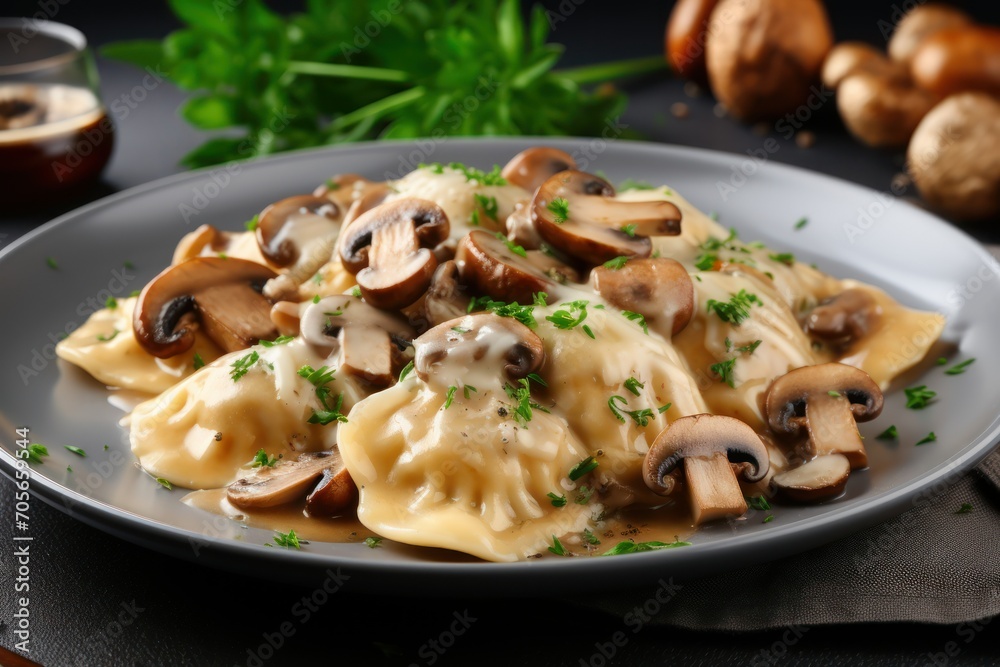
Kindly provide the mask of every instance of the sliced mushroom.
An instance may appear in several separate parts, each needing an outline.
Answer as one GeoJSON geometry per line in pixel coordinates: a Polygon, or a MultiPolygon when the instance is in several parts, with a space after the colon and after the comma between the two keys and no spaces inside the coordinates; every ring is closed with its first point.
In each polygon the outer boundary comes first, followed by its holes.
{"type": "Polygon", "coordinates": [[[793,370],[775,380],[767,392],[764,411],[771,429],[779,435],[796,436],[805,431],[808,435],[808,448],[811,455],[843,454],[850,461],[852,470],[867,467],[867,454],[855,423],[872,420],[879,415],[883,406],[883,395],[879,388],[865,372],[857,368],[839,363],[827,363],[793,370]]]}
{"type": "Polygon", "coordinates": [[[866,336],[880,317],[881,311],[871,294],[863,289],[851,288],[823,301],[811,311],[805,322],[805,330],[813,336],[836,346],[846,346],[866,336]]]}
{"type": "Polygon", "coordinates": [[[578,281],[579,276],[575,269],[546,256],[538,251],[527,251],[509,242],[502,236],[479,230],[474,230],[461,240],[456,256],[462,279],[475,293],[484,294],[506,302],[531,303],[534,295],[539,292],[550,292],[559,284],[578,281]]]}
{"type": "Polygon", "coordinates": [[[486,369],[496,368],[503,371],[509,380],[516,381],[538,370],[544,361],[544,349],[541,339],[530,329],[516,320],[487,313],[476,313],[445,322],[429,330],[414,341],[415,353],[414,368],[418,376],[425,381],[446,366],[454,366],[455,373],[448,373],[449,378],[456,376],[464,376],[469,368],[486,369]]]}
{"type": "MultiPolygon", "coordinates": [[[[316,238],[335,238],[340,229],[341,209],[328,199],[309,195],[300,195],[283,199],[266,207],[259,215],[256,236],[262,254],[272,264],[279,267],[286,267],[297,262],[305,247],[316,238]]],[[[324,263],[329,258],[331,246],[323,259],[324,263]]]]}
{"type": "Polygon", "coordinates": [[[260,264],[234,258],[196,257],[166,269],[145,286],[138,298],[133,315],[133,328],[136,339],[146,351],[160,358],[168,358],[187,351],[194,344],[194,333],[198,320],[205,332],[215,343],[228,352],[244,349],[263,339],[273,339],[277,332],[270,318],[271,303],[260,293],[264,283],[276,275],[271,269],[260,264]]]}
{"type": "Polygon", "coordinates": [[[358,488],[340,459],[339,450],[333,450],[330,454],[335,454],[338,460],[336,465],[332,465],[324,470],[321,479],[314,489],[306,498],[306,512],[309,516],[320,517],[332,517],[340,514],[346,509],[355,504],[358,494],[358,488]]]}
{"type": "Polygon", "coordinates": [[[338,243],[339,253],[345,268],[356,275],[357,282],[366,301],[375,307],[387,309],[397,309],[412,304],[426,291],[438,262],[430,249],[447,239],[449,232],[449,221],[444,211],[436,203],[416,198],[403,198],[383,204],[365,213],[345,229],[338,243]]]}
{"type": "Polygon", "coordinates": [[[249,475],[239,479],[227,488],[227,498],[233,505],[245,509],[260,509],[280,506],[306,498],[306,512],[313,516],[332,516],[340,513],[354,502],[356,487],[344,465],[339,450],[334,450],[300,455],[297,461],[279,461],[274,465],[255,468],[249,475]]]}
{"type": "Polygon", "coordinates": [[[739,420],[722,415],[700,414],[680,418],[661,431],[647,453],[644,462],[644,481],[651,490],[662,495],[669,495],[675,491],[677,479],[681,467],[688,488],[691,508],[695,525],[730,516],[739,516],[746,512],[747,506],[737,478],[738,473],[748,482],[755,482],[764,478],[769,469],[768,453],[764,444],[750,426],[739,420]]]}
{"type": "Polygon", "coordinates": [[[467,311],[470,299],[467,295],[467,289],[459,283],[459,272],[457,264],[453,261],[449,260],[438,266],[424,299],[422,307],[423,314],[430,327],[435,326],[449,320],[463,316],[467,311]]]}
{"type": "Polygon", "coordinates": [[[507,218],[505,224],[508,240],[528,250],[540,249],[543,242],[541,237],[538,233],[531,216],[531,201],[516,202],[514,210],[507,218]]]}
{"type": "Polygon", "coordinates": [[[354,173],[345,173],[333,176],[315,189],[312,194],[317,197],[323,197],[334,203],[343,211],[347,211],[355,201],[374,191],[388,190],[383,182],[374,182],[354,173]]]}
{"type": "Polygon", "coordinates": [[[228,487],[227,498],[232,504],[245,509],[255,509],[279,506],[304,497],[328,467],[344,467],[338,451],[303,454],[295,461],[282,460],[271,466],[260,466],[228,487]]]}
{"type": "Polygon", "coordinates": [[[393,192],[392,188],[384,183],[378,183],[376,184],[371,184],[358,196],[353,201],[345,214],[344,223],[345,226],[350,225],[362,215],[384,203],[393,192]]]}
{"type": "Polygon", "coordinates": [[[501,173],[502,177],[512,184],[533,192],[550,177],[559,172],[578,168],[576,162],[571,155],[559,149],[542,146],[536,146],[525,150],[517,154],[506,164],[501,173]]]}
{"type": "Polygon", "coordinates": [[[799,503],[814,503],[837,497],[844,491],[851,469],[851,464],[847,457],[840,454],[830,454],[817,457],[800,466],[774,475],[771,482],[779,495],[786,500],[799,503]]]}
{"type": "Polygon", "coordinates": [[[684,329],[691,319],[694,308],[694,287],[686,268],[672,259],[660,258],[639,258],[628,260],[619,270],[601,266],[595,267],[591,273],[591,283],[595,291],[616,307],[641,314],[645,317],[647,324],[668,338],[684,329]]]}
{"type": "Polygon", "coordinates": [[[175,265],[195,257],[206,255],[215,255],[226,252],[232,242],[234,236],[239,235],[231,232],[223,232],[208,224],[204,224],[184,236],[175,248],[171,264],[175,265]]]}
{"type": "Polygon", "coordinates": [[[339,370],[364,379],[376,386],[383,387],[391,384],[395,376],[394,370],[400,365],[403,351],[407,349],[414,334],[413,328],[398,316],[374,308],[358,298],[350,295],[333,295],[307,306],[299,322],[302,339],[326,355],[339,351],[341,355],[339,370]]]}
{"type": "Polygon", "coordinates": [[[674,204],[664,201],[627,202],[614,200],[615,191],[611,184],[599,177],[579,171],[569,170],[553,175],[539,187],[532,201],[532,219],[540,235],[547,243],[571,256],[595,265],[620,256],[635,257],[648,257],[653,250],[649,235],[679,235],[681,227],[681,212],[674,204]]]}

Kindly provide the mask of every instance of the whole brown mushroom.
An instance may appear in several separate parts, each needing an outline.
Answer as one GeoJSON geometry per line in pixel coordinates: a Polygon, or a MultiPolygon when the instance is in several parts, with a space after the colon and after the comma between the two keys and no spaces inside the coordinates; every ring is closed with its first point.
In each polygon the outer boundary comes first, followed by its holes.
{"type": "Polygon", "coordinates": [[[820,0],[721,0],[712,13],[706,55],[710,85],[715,96],[735,117],[745,120],[770,120],[793,111],[808,100],[811,87],[818,78],[823,62],[833,43],[832,32],[826,12],[820,0]]]}
{"type": "Polygon", "coordinates": [[[917,7],[906,14],[899,22],[888,44],[888,54],[894,61],[905,63],[910,61],[920,45],[928,38],[941,30],[953,27],[972,24],[969,16],[955,7],[934,3],[928,3],[917,7]]]}
{"type": "Polygon", "coordinates": [[[907,152],[908,169],[924,199],[934,208],[955,219],[966,220],[985,219],[1000,215],[1000,100],[984,93],[967,92],[949,97],[931,110],[916,129],[907,152]]]}
{"type": "Polygon", "coordinates": [[[875,147],[900,147],[906,145],[919,123],[938,100],[934,95],[916,86],[905,78],[868,71],[856,71],[842,80],[837,91],[837,104],[842,118],[849,131],[862,142],[875,147]]]}

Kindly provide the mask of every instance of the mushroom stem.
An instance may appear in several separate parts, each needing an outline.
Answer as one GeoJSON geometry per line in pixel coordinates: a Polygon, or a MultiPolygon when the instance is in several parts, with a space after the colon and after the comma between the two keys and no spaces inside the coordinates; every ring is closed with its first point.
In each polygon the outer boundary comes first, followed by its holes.
{"type": "Polygon", "coordinates": [[[849,399],[843,395],[818,394],[806,403],[805,411],[811,443],[816,455],[821,456],[832,454],[841,454],[849,460],[852,470],[867,467],[867,454],[856,424],[855,418],[849,399]]]}
{"type": "Polygon", "coordinates": [[[702,457],[698,456],[685,459],[684,468],[694,523],[698,525],[729,516],[739,516],[745,513],[748,508],[741,489],[725,451],[702,457]]]}

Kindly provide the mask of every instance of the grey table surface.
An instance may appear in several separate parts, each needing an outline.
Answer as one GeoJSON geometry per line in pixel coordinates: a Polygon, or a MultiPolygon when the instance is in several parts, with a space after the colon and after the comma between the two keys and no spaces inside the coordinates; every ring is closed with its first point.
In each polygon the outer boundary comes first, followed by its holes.
{"type": "MultiPolygon", "coordinates": [[[[455,591],[435,600],[341,594],[319,605],[307,600],[315,591],[264,583],[169,558],[103,534],[39,502],[32,507],[37,549],[32,555],[34,634],[31,657],[45,665],[287,665],[335,662],[348,664],[505,665],[514,663],[551,665],[658,664],[718,665],[830,664],[883,665],[1000,665],[1000,623],[970,632],[970,626],[921,626],[906,624],[835,626],[736,634],[649,627],[619,647],[609,641],[622,627],[622,620],[570,606],[558,600],[482,600],[472,591],[455,591]],[[304,622],[286,626],[291,615],[311,608],[304,622]]],[[[816,145],[806,150],[785,137],[784,127],[749,128],[715,116],[710,97],[689,97],[678,82],[653,78],[631,85],[631,105],[621,121],[650,140],[722,150],[741,156],[759,149],[767,135],[777,138],[780,148],[767,159],[809,168],[888,192],[903,156],[862,148],[846,136],[829,101],[803,124],[816,134],[816,145]],[[688,116],[680,120],[670,113],[672,103],[687,104],[688,116]]],[[[182,122],[174,113],[185,96],[167,82],[146,90],[143,101],[115,116],[119,142],[102,184],[87,196],[93,198],[179,172],[178,159],[205,138],[182,122]]],[[[102,97],[108,102],[131,94],[145,73],[101,59],[102,97]]],[[[7,552],[0,559],[0,647],[12,648],[13,562],[7,552]]],[[[0,248],[60,212],[57,208],[0,220],[0,248]]],[[[167,28],[118,14],[109,17],[95,40],[99,43],[109,35],[161,34],[167,28]]],[[[0,479],[0,539],[9,545],[14,486],[0,479]]],[[[1000,242],[1000,227],[995,221],[966,229],[982,242],[1000,242]]]]}

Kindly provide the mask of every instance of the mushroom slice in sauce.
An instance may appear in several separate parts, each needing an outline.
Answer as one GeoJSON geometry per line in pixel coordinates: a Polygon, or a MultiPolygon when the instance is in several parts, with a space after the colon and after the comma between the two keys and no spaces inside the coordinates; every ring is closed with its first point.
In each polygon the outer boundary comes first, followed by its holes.
{"type": "Polygon", "coordinates": [[[358,488],[340,459],[339,451],[335,450],[338,461],[336,466],[331,466],[325,469],[320,480],[313,491],[306,498],[306,512],[309,516],[324,517],[329,517],[338,515],[355,504],[358,496],[358,488]]]}
{"type": "Polygon", "coordinates": [[[363,214],[346,228],[338,243],[339,254],[346,269],[355,275],[365,301],[378,308],[397,309],[412,304],[426,291],[438,262],[430,250],[448,237],[450,227],[446,213],[436,203],[415,198],[404,198],[385,203],[363,214]]]}
{"type": "Polygon", "coordinates": [[[270,317],[271,304],[261,293],[264,283],[277,275],[264,265],[235,258],[197,257],[168,268],[147,284],[138,297],[133,316],[133,328],[136,339],[146,351],[160,358],[168,358],[186,351],[194,344],[194,329],[199,321],[207,336],[223,349],[229,352],[247,348],[262,339],[273,339],[277,334],[270,317]]]}
{"type": "Polygon", "coordinates": [[[769,460],[766,447],[751,427],[739,420],[721,415],[701,414],[681,418],[673,422],[658,435],[645,457],[644,466],[644,479],[647,486],[656,493],[668,495],[676,491],[677,471],[682,468],[688,490],[693,519],[696,525],[722,518],[745,514],[747,507],[734,467],[739,468],[745,481],[754,482],[763,479],[769,470],[769,460]]]}
{"type": "Polygon", "coordinates": [[[867,467],[867,454],[856,424],[876,418],[882,412],[883,396],[879,388],[865,372],[855,367],[837,363],[827,363],[793,370],[773,382],[766,395],[764,411],[771,429],[779,435],[795,436],[804,431],[808,434],[808,444],[812,455],[842,454],[850,461],[852,470],[867,467]]]}
{"type": "Polygon", "coordinates": [[[471,287],[474,292],[507,302],[530,303],[537,292],[552,292],[559,284],[579,281],[579,275],[576,270],[538,251],[522,251],[523,255],[517,252],[518,248],[501,237],[477,229],[469,233],[460,243],[456,256],[463,282],[471,287]]]}
{"type": "Polygon", "coordinates": [[[446,321],[460,317],[467,313],[470,299],[467,295],[468,290],[459,282],[459,270],[455,261],[449,260],[439,265],[433,277],[422,304],[422,313],[430,328],[446,321]]]}
{"type": "Polygon", "coordinates": [[[527,149],[514,156],[504,167],[501,173],[502,177],[512,184],[533,192],[550,177],[559,172],[578,168],[572,156],[562,150],[551,147],[538,146],[527,149]]]}
{"type": "Polygon", "coordinates": [[[438,325],[414,340],[415,353],[414,368],[417,375],[426,382],[438,369],[447,365],[465,368],[473,368],[481,372],[503,371],[509,380],[514,381],[521,379],[538,370],[544,361],[544,349],[541,339],[530,329],[516,320],[486,313],[479,313],[458,318],[438,325]]]}
{"type": "Polygon", "coordinates": [[[579,171],[569,170],[554,175],[542,184],[533,197],[531,215],[540,236],[548,243],[559,250],[594,265],[622,256],[631,257],[648,257],[652,251],[651,235],[679,235],[681,227],[681,212],[673,203],[665,201],[650,201],[630,202],[614,200],[614,187],[602,178],[579,171]]]}
{"type": "Polygon", "coordinates": [[[844,491],[851,471],[850,461],[842,454],[827,454],[813,459],[798,467],[776,474],[772,479],[772,484],[781,498],[792,502],[803,503],[814,503],[837,497],[844,491]]]}
{"type": "Polygon", "coordinates": [[[300,319],[300,332],[305,341],[327,355],[340,351],[341,358],[338,370],[366,380],[379,388],[391,385],[395,376],[394,369],[400,365],[404,349],[408,348],[415,333],[413,328],[399,316],[374,308],[358,298],[348,295],[337,295],[326,297],[306,307],[300,319]]]}
{"type": "Polygon", "coordinates": [[[637,258],[626,261],[618,270],[600,265],[591,271],[591,283],[595,291],[613,305],[621,309],[642,314],[650,326],[668,338],[684,329],[690,321],[694,310],[694,286],[685,267],[672,259],[660,258],[637,258]]]}
{"type": "MultiPolygon", "coordinates": [[[[343,481],[342,474],[348,476],[339,452],[335,449],[331,451],[300,455],[297,461],[280,461],[274,465],[255,468],[251,473],[230,485],[227,490],[227,499],[235,506],[246,509],[259,509],[280,506],[315,494],[324,488],[328,478],[343,481]]],[[[336,511],[335,502],[344,501],[342,507],[350,503],[350,498],[341,494],[328,497],[329,504],[325,506],[321,500],[316,509],[323,508],[325,516],[336,511]]]]}
{"type": "Polygon", "coordinates": [[[823,301],[810,312],[805,323],[805,330],[814,337],[836,346],[845,347],[863,338],[875,325],[881,314],[881,310],[869,292],[853,287],[823,301]]]}

